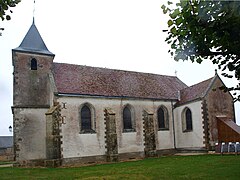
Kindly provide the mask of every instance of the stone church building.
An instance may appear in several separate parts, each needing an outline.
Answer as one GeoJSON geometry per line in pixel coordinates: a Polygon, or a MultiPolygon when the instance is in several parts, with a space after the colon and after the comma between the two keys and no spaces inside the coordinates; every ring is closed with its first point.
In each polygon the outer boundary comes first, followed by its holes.
{"type": "Polygon", "coordinates": [[[104,161],[115,161],[125,159],[140,158],[165,154],[172,154],[179,151],[205,151],[214,150],[216,142],[223,141],[227,138],[232,141],[239,141],[239,135],[226,135],[231,129],[227,121],[235,124],[233,97],[229,92],[225,93],[217,88],[224,84],[217,74],[209,79],[189,87],[181,81],[178,77],[103,68],[53,62],[54,54],[48,50],[38,30],[37,31],[34,21],[19,47],[12,50],[12,60],[14,69],[13,76],[13,83],[14,87],[12,113],[13,111],[14,141],[14,150],[15,160],[21,165],[33,165],[54,166],[75,163],[86,163],[104,161]],[[218,121],[222,121],[226,130],[220,136],[218,121]]]}

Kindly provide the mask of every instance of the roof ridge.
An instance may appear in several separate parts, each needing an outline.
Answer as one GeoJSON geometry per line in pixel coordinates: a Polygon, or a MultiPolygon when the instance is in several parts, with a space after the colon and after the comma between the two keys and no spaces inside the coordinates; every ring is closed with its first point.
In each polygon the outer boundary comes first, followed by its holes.
{"type": "Polygon", "coordinates": [[[160,76],[166,77],[170,77],[180,79],[176,76],[169,75],[165,75],[154,73],[143,72],[130,70],[125,70],[110,68],[102,67],[98,67],[86,65],[72,64],[68,63],[54,62],[52,63],[59,64],[63,64],[75,66],[79,66],[93,68],[103,69],[107,70],[105,69],[109,70],[118,71],[125,72],[130,73],[128,72],[133,73],[135,73],[146,74],[160,76]]]}
{"type": "Polygon", "coordinates": [[[206,94],[216,78],[215,79],[215,75],[214,77],[209,78],[200,82],[190,86],[186,88],[184,88],[180,90],[181,95],[180,102],[179,100],[178,105],[184,104],[195,100],[200,98],[204,98],[206,94]]]}
{"type": "Polygon", "coordinates": [[[192,85],[185,88],[181,89],[181,91],[186,89],[191,88],[205,82],[210,80],[211,79],[212,79],[216,76],[212,76],[214,77],[209,78],[198,83],[192,85]]]}
{"type": "Polygon", "coordinates": [[[206,89],[204,93],[203,91],[202,97],[205,97],[213,83],[216,79],[218,76],[216,73],[212,78],[208,79],[208,80],[212,79],[211,80],[207,88],[206,89]]]}

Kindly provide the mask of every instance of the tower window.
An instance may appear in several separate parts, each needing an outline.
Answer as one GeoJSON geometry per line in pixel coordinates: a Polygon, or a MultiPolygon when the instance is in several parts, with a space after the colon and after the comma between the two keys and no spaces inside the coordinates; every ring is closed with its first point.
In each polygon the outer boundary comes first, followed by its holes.
{"type": "Polygon", "coordinates": [[[37,61],[34,57],[32,60],[31,58],[31,70],[37,70],[37,61]]]}

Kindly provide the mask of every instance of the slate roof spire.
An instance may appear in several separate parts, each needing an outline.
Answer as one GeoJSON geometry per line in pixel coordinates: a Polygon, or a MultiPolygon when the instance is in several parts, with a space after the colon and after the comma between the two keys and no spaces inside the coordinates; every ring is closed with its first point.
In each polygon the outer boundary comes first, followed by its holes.
{"type": "Polygon", "coordinates": [[[54,56],[54,54],[53,53],[49,51],[42,38],[35,24],[34,17],[33,18],[33,22],[27,33],[24,38],[19,47],[14,49],[16,51],[25,52],[41,54],[49,55],[54,56]]]}

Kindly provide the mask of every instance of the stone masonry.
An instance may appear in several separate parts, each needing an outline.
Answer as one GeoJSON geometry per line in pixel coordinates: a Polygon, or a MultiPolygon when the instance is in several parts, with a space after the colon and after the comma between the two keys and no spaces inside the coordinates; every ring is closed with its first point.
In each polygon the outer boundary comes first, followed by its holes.
{"type": "Polygon", "coordinates": [[[154,126],[153,113],[147,112],[145,109],[143,112],[143,121],[144,131],[143,129],[145,144],[144,142],[145,149],[144,147],[145,156],[148,157],[152,157],[156,156],[156,139],[154,130],[154,126]]]}
{"type": "Polygon", "coordinates": [[[118,150],[117,135],[116,130],[115,113],[110,109],[105,109],[104,111],[105,115],[104,113],[105,119],[104,117],[106,128],[105,134],[106,142],[105,140],[106,148],[106,158],[108,162],[113,162],[118,161],[118,150]]]}
{"type": "Polygon", "coordinates": [[[60,126],[61,126],[60,122],[62,121],[61,112],[60,114],[61,108],[60,110],[61,106],[58,104],[54,105],[56,106],[51,107],[47,113],[46,114],[46,156],[47,160],[45,161],[45,165],[49,167],[53,167],[61,165],[61,157],[62,159],[61,150],[61,137],[60,133],[61,131],[60,126]]]}

